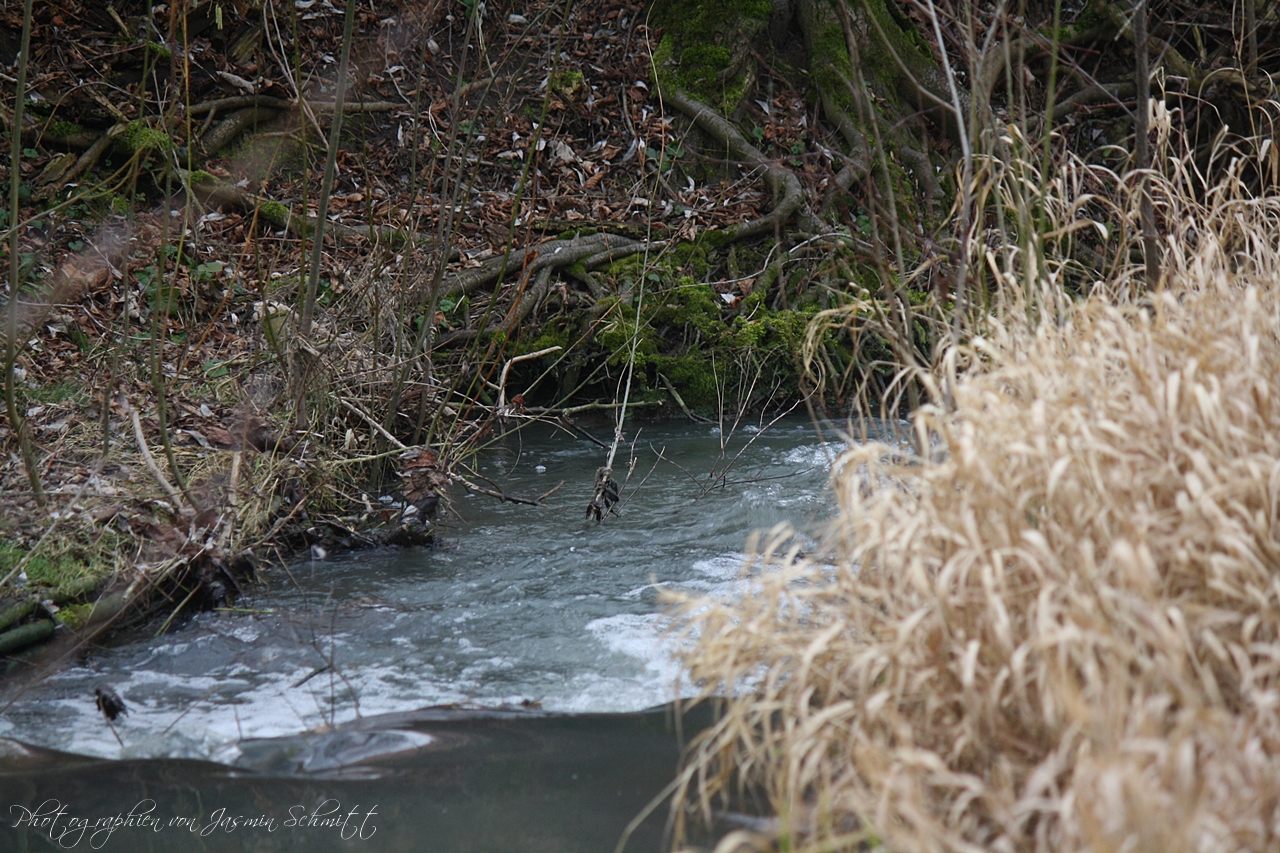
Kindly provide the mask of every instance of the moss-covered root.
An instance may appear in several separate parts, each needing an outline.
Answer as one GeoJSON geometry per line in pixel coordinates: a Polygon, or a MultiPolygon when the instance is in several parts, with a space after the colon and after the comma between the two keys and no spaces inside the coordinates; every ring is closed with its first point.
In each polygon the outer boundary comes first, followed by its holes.
{"type": "Polygon", "coordinates": [[[55,623],[47,618],[29,623],[0,634],[0,655],[8,655],[49,639],[54,633],[55,623]]]}
{"type": "Polygon", "coordinates": [[[208,131],[200,140],[201,149],[209,156],[214,156],[220,150],[229,144],[247,129],[269,120],[277,115],[277,110],[259,106],[250,106],[233,112],[208,131]]]}

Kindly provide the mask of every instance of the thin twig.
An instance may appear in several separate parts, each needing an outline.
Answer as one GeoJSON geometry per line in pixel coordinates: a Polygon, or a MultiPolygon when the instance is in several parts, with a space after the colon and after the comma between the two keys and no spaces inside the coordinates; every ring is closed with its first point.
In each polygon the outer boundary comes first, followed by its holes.
{"type": "Polygon", "coordinates": [[[714,421],[706,417],[694,414],[687,406],[669,379],[663,374],[659,372],[658,377],[662,382],[674,400],[685,415],[692,421],[704,423],[714,423],[714,421]]]}
{"type": "Polygon", "coordinates": [[[338,402],[344,407],[359,417],[400,450],[407,450],[409,447],[404,444],[368,414],[345,399],[338,398],[338,402]]]}
{"type": "Polygon", "coordinates": [[[547,506],[538,498],[528,498],[517,495],[508,494],[500,489],[497,484],[479,474],[467,466],[462,466],[475,478],[484,480],[494,486],[492,490],[479,485],[457,474],[452,475],[455,479],[460,482],[470,490],[496,498],[504,502],[535,506],[547,506]]]}
{"type": "Polygon", "coordinates": [[[119,401],[121,405],[130,415],[138,448],[149,471],[157,482],[175,503],[175,505],[180,505],[184,502],[181,494],[164,476],[149,449],[142,427],[138,413],[128,402],[126,398],[120,397],[119,401]]]}
{"type": "Polygon", "coordinates": [[[510,369],[514,364],[544,356],[562,350],[562,346],[556,345],[537,351],[516,356],[507,361],[501,372],[498,388],[497,409],[500,415],[506,407],[505,387],[510,369]]]}

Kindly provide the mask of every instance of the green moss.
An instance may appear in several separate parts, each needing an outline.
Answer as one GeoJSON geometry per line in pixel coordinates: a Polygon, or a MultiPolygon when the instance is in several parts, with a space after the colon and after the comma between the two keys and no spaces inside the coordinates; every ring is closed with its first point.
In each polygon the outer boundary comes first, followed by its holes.
{"type": "Polygon", "coordinates": [[[766,27],[771,14],[771,4],[766,0],[660,0],[654,6],[654,16],[667,30],[654,56],[654,63],[660,85],[675,85],[697,98],[712,104],[726,114],[733,113],[754,83],[754,66],[745,59],[752,42],[766,27]]]}
{"type": "Polygon", "coordinates": [[[217,178],[211,174],[203,170],[195,170],[189,173],[189,180],[192,185],[204,185],[217,183],[217,178]]]}
{"type": "MultiPolygon", "coordinates": [[[[630,357],[633,334],[637,334],[636,311],[634,307],[612,298],[610,304],[604,315],[605,323],[596,335],[596,340],[609,354],[610,364],[625,364],[630,357]]],[[[636,366],[646,365],[650,357],[659,352],[653,327],[643,321],[638,328],[638,339],[635,344],[636,366]]]]}
{"type": "Polygon", "coordinates": [[[687,405],[696,410],[709,411],[716,407],[720,399],[717,366],[708,358],[699,353],[688,353],[679,355],[656,358],[654,367],[670,381],[687,405]]]}
{"type": "MultiPolygon", "coordinates": [[[[1106,4],[1097,0],[1088,0],[1076,16],[1074,22],[1063,21],[1059,31],[1059,41],[1074,36],[1105,26],[1112,25],[1105,8],[1106,4]]],[[[1053,28],[1051,22],[1040,30],[1047,40],[1053,41],[1053,28]]]]}
{"type": "MultiPolygon", "coordinates": [[[[77,556],[70,547],[65,550],[36,554],[26,564],[24,570],[30,583],[51,587],[62,587],[77,583],[99,572],[99,569],[86,560],[77,556]]],[[[26,554],[26,550],[9,543],[2,543],[0,547],[0,576],[5,575],[20,562],[26,554]]]]}
{"type": "Polygon", "coordinates": [[[76,123],[59,120],[53,120],[46,125],[44,131],[47,136],[59,139],[75,136],[84,133],[84,128],[76,123]]]}
{"type": "Polygon", "coordinates": [[[82,603],[62,606],[56,615],[59,622],[73,630],[78,630],[86,623],[93,609],[93,604],[89,603],[82,603]]]}
{"type": "Polygon", "coordinates": [[[867,0],[865,7],[875,20],[870,25],[875,34],[869,41],[867,55],[863,58],[862,67],[872,74],[882,97],[900,101],[904,77],[909,76],[924,81],[936,74],[938,69],[929,50],[914,27],[904,27],[897,22],[888,8],[885,0],[867,0]]]}
{"type": "Polygon", "coordinates": [[[118,138],[119,143],[131,152],[136,153],[154,150],[167,150],[173,147],[173,141],[161,131],[151,127],[144,121],[139,119],[129,123],[118,138]]]}
{"type": "Polygon", "coordinates": [[[640,278],[644,270],[644,255],[636,254],[611,263],[605,270],[607,274],[616,278],[621,278],[634,281],[640,278]]]}
{"type": "Polygon", "coordinates": [[[558,70],[549,80],[549,88],[552,93],[563,100],[567,104],[578,106],[584,101],[588,92],[586,83],[581,72],[575,69],[558,70]]]}
{"type": "MultiPolygon", "coordinates": [[[[616,295],[603,299],[592,312],[600,320],[585,344],[577,339],[577,329],[567,323],[542,329],[535,337],[519,342],[517,352],[529,352],[556,345],[575,350],[555,370],[561,388],[576,389],[578,370],[607,361],[611,384],[631,357],[631,343],[637,329],[637,304],[641,312],[636,345],[633,396],[638,399],[666,399],[665,376],[690,408],[712,415],[721,404],[731,408],[763,405],[765,394],[777,392],[772,404],[798,396],[801,382],[798,357],[814,318],[822,307],[817,300],[826,292],[815,287],[798,299],[791,295],[791,309],[773,310],[768,307],[773,290],[747,295],[735,306],[706,282],[727,278],[726,257],[716,249],[721,244],[706,234],[695,241],[678,245],[646,265],[641,255],[611,263],[601,275],[616,295]]],[[[737,269],[759,269],[769,256],[767,247],[735,246],[737,269]]],[[[851,363],[855,357],[849,337],[832,332],[824,339],[835,362],[851,363]]],[[[789,274],[808,280],[811,272],[797,268],[789,274]]],[[[804,283],[789,281],[788,292],[794,295],[804,283]]],[[[559,353],[543,360],[544,366],[561,357],[559,353]]]]}
{"type": "MultiPolygon", "coordinates": [[[[566,328],[555,328],[550,325],[533,338],[528,340],[522,340],[516,345],[514,354],[519,355],[531,352],[535,352],[557,346],[567,350],[572,341],[570,331],[566,328]]],[[[547,357],[553,359],[557,357],[559,353],[553,353],[547,357]]]]}
{"type": "Polygon", "coordinates": [[[262,217],[271,223],[284,228],[290,220],[290,210],[288,206],[282,203],[274,201],[269,201],[262,204],[259,208],[262,217]]]}
{"type": "Polygon", "coordinates": [[[743,17],[767,22],[772,14],[771,0],[657,0],[653,7],[653,13],[656,20],[665,27],[679,26],[684,33],[706,34],[727,23],[732,23],[743,17]]]}
{"type": "Polygon", "coordinates": [[[724,328],[720,316],[722,302],[717,305],[718,297],[709,286],[696,284],[690,277],[682,277],[673,289],[657,296],[657,307],[650,316],[650,322],[659,327],[668,326],[683,332],[690,328],[695,329],[705,335],[716,335],[724,328]]]}
{"type": "Polygon", "coordinates": [[[702,84],[714,79],[729,68],[733,54],[726,48],[720,45],[691,45],[683,51],[680,59],[682,79],[688,81],[690,89],[700,88],[702,84]]]}
{"type": "Polygon", "coordinates": [[[834,25],[827,27],[816,40],[811,50],[812,62],[810,68],[811,79],[816,87],[834,100],[838,107],[853,117],[858,115],[848,86],[854,79],[843,28],[834,25]]]}

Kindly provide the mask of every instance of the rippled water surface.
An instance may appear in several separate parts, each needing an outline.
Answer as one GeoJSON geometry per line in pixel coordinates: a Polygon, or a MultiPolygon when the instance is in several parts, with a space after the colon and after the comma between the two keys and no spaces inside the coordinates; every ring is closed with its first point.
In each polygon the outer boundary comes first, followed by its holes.
{"type": "MultiPolygon", "coordinates": [[[[604,462],[605,450],[564,432],[526,434],[478,460],[479,472],[507,493],[534,497],[555,489],[542,509],[457,490],[438,520],[441,547],[431,550],[361,552],[269,570],[264,586],[238,602],[234,612],[203,613],[156,639],[148,633],[110,649],[95,651],[23,694],[0,718],[0,735],[40,747],[111,758],[187,758],[289,773],[325,771],[325,749],[356,765],[363,753],[408,752],[425,747],[433,735],[398,733],[389,741],[365,738],[326,745],[314,731],[449,702],[484,708],[533,702],[548,712],[634,712],[671,701],[681,688],[656,586],[734,596],[749,533],[783,522],[810,529],[831,513],[826,481],[839,444],[831,433],[822,441],[809,422],[791,419],[764,429],[743,426],[726,436],[712,426],[644,426],[633,436],[635,465],[624,489],[623,513],[599,525],[584,518],[596,468],[604,462]],[[111,684],[131,709],[110,731],[94,707],[93,688],[111,684]]],[[[623,448],[614,467],[625,474],[630,448],[623,448]]]]}

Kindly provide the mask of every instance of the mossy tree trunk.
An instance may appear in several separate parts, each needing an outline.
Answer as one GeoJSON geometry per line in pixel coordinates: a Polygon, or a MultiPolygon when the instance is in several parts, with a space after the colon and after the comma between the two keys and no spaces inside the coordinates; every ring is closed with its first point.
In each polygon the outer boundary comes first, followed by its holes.
{"type": "MultiPolygon", "coordinates": [[[[665,95],[680,109],[688,98],[712,108],[747,136],[752,102],[769,97],[761,76],[768,76],[770,86],[787,85],[801,91],[839,141],[835,182],[790,220],[793,228],[810,232],[816,227],[863,229],[898,263],[915,261],[933,240],[948,204],[936,176],[948,166],[944,152],[957,146],[962,125],[955,120],[954,94],[942,69],[914,22],[891,0],[715,0],[711,2],[659,0],[654,16],[665,32],[655,59],[655,73],[665,95]],[[820,211],[820,222],[804,214],[809,210],[820,211]]],[[[737,153],[731,140],[716,138],[702,146],[707,157],[737,153]]],[[[961,110],[967,109],[967,93],[959,92],[961,110]]]]}

